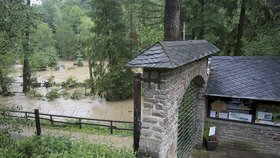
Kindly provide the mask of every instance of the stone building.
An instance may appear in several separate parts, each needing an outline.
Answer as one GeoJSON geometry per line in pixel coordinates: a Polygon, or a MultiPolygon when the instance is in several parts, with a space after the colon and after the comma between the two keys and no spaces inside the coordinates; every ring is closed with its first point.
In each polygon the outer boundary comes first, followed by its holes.
{"type": "Polygon", "coordinates": [[[258,152],[274,154],[280,156],[279,152],[280,150],[280,57],[239,57],[219,56],[217,57],[212,57],[211,62],[210,76],[208,82],[206,90],[207,102],[207,120],[214,122],[220,125],[220,129],[218,129],[218,135],[220,139],[219,147],[223,147],[244,150],[249,150],[258,152]],[[217,101],[223,102],[224,104],[223,110],[218,112],[213,105],[217,101]]]}
{"type": "Polygon", "coordinates": [[[139,157],[167,158],[182,157],[188,157],[193,147],[201,147],[203,143],[203,133],[205,121],[213,122],[220,125],[217,131],[220,140],[219,147],[234,148],[243,149],[279,155],[280,143],[280,109],[280,57],[213,57],[209,60],[212,55],[220,50],[210,43],[204,40],[189,40],[187,41],[167,41],[159,42],[144,51],[127,64],[131,67],[138,67],[143,68],[142,81],[144,100],[142,111],[140,146],[138,152],[139,157]],[[217,101],[222,102],[223,106],[219,111],[213,105],[217,101]]]}
{"type": "Polygon", "coordinates": [[[168,157],[173,158],[177,155],[180,157],[186,157],[194,146],[196,144],[202,144],[202,136],[205,113],[205,101],[203,93],[207,78],[208,58],[213,54],[220,50],[210,43],[204,40],[190,40],[188,41],[166,41],[157,43],[140,54],[128,63],[128,66],[135,67],[139,67],[143,68],[143,74],[142,76],[144,92],[144,102],[142,114],[142,121],[140,142],[139,157],[168,157]]]}

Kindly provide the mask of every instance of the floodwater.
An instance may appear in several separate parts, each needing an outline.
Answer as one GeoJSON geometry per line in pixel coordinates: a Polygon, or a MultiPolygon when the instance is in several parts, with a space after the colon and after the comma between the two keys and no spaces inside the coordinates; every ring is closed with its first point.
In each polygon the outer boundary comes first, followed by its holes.
{"type": "MultiPolygon", "coordinates": [[[[22,93],[14,93],[17,95],[10,97],[6,97],[0,96],[0,104],[20,106],[23,111],[33,111],[38,108],[40,111],[40,113],[53,114],[63,115],[67,116],[86,117],[90,118],[114,120],[131,121],[133,120],[133,99],[115,102],[109,102],[102,98],[98,97],[87,98],[79,100],[75,100],[69,99],[59,98],[53,101],[40,100],[26,96],[22,93]]],[[[74,69],[68,70],[69,67],[73,67],[73,62],[69,61],[62,61],[58,64],[63,64],[66,68],[63,70],[53,71],[53,74],[55,77],[54,81],[58,83],[63,81],[67,79],[68,77],[73,76],[80,82],[82,82],[89,77],[88,68],[86,65],[83,67],[78,67],[74,66],[74,69]]],[[[22,91],[22,87],[19,82],[22,82],[22,65],[15,65],[15,70],[12,75],[16,82],[11,85],[11,91],[18,92],[22,91]]],[[[44,82],[51,74],[51,70],[45,71],[37,72],[38,80],[40,82],[44,82]]],[[[44,95],[52,89],[50,88],[41,87],[37,89],[40,93],[44,95]]]]}

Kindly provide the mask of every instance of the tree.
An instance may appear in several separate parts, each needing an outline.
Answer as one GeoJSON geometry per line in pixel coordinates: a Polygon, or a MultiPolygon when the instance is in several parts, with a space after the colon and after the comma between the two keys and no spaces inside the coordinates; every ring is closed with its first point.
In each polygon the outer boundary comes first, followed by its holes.
{"type": "Polygon", "coordinates": [[[32,48],[34,54],[37,51],[43,50],[51,48],[55,46],[55,42],[53,33],[51,29],[49,28],[48,24],[43,22],[38,25],[36,30],[35,30],[33,34],[30,35],[30,44],[32,48]]]}
{"type": "Polygon", "coordinates": [[[0,2],[0,86],[1,90],[4,94],[8,92],[8,86],[11,81],[8,74],[10,73],[13,62],[14,64],[15,57],[15,53],[19,52],[20,46],[21,46],[19,41],[21,41],[22,34],[24,31],[25,18],[26,12],[26,8],[22,1],[20,0],[4,0],[0,2]]]}
{"type": "Polygon", "coordinates": [[[241,0],[241,8],[239,20],[238,29],[236,41],[236,45],[234,55],[236,56],[240,56],[241,54],[242,41],[241,40],[243,36],[243,32],[245,23],[246,5],[246,4],[248,0],[241,0]]]}
{"type": "Polygon", "coordinates": [[[14,54],[10,53],[6,53],[8,54],[0,54],[0,65],[1,63],[0,70],[0,86],[1,90],[0,92],[5,95],[6,94],[8,94],[8,87],[12,80],[9,76],[9,72],[10,73],[12,68],[11,66],[14,62],[14,54]]]}
{"type": "Polygon", "coordinates": [[[164,40],[179,40],[181,39],[180,34],[180,0],[165,0],[165,4],[164,29],[164,40]]]}
{"type": "Polygon", "coordinates": [[[120,0],[109,0],[103,1],[97,0],[93,0],[92,5],[94,11],[90,14],[94,24],[93,32],[94,30],[95,35],[93,43],[94,61],[95,86],[97,94],[98,94],[104,97],[108,100],[119,100],[129,98],[132,94],[132,71],[124,66],[132,54],[131,46],[130,41],[127,36],[128,30],[124,21],[123,16],[123,12],[120,0]]]}
{"type": "MultiPolygon", "coordinates": [[[[94,58],[92,48],[92,41],[94,36],[94,32],[93,34],[91,30],[92,28],[93,30],[94,24],[89,17],[85,16],[81,18],[81,23],[79,27],[78,28],[79,33],[78,36],[78,41],[79,41],[81,45],[81,49],[85,57],[86,56],[88,60],[88,65],[89,69],[90,79],[89,81],[93,81],[93,64],[92,59],[94,58]]],[[[93,84],[89,84],[91,85],[91,93],[95,92],[94,91],[94,89],[93,84]]]]}
{"type": "Polygon", "coordinates": [[[77,40],[74,32],[72,28],[69,23],[66,22],[60,8],[58,6],[54,6],[55,10],[55,16],[54,20],[55,30],[56,32],[55,37],[57,44],[57,50],[60,56],[61,57],[67,59],[74,59],[76,54],[77,54],[78,48],[77,40]]]}
{"type": "Polygon", "coordinates": [[[72,30],[74,31],[75,35],[78,31],[77,29],[78,27],[81,23],[81,19],[85,14],[83,10],[78,6],[69,6],[65,8],[64,14],[65,20],[72,28],[72,30]]]}
{"type": "MultiPolygon", "coordinates": [[[[25,32],[23,36],[22,42],[24,58],[23,71],[23,92],[26,93],[28,92],[29,88],[31,85],[31,72],[29,63],[29,59],[30,49],[29,42],[30,26],[30,22],[29,24],[30,18],[30,12],[26,12],[27,14],[27,20],[25,24],[25,32]]],[[[30,6],[30,0],[27,0],[27,6],[30,6]]]]}
{"type": "Polygon", "coordinates": [[[51,52],[53,53],[49,53],[48,58],[48,66],[51,70],[51,77],[53,77],[53,69],[57,64],[57,57],[55,52],[51,52]]]}

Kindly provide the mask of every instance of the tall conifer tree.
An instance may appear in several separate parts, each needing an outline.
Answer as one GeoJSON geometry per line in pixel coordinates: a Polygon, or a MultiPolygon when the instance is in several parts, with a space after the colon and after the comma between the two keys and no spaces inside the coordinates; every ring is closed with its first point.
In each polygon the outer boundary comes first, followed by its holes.
{"type": "Polygon", "coordinates": [[[92,3],[93,11],[91,17],[95,25],[93,30],[95,34],[93,50],[95,54],[93,58],[94,58],[95,64],[94,68],[95,70],[95,86],[96,92],[100,95],[104,97],[108,100],[119,100],[127,98],[132,95],[132,72],[124,66],[130,58],[132,53],[131,46],[130,42],[128,38],[128,28],[125,23],[123,9],[120,0],[106,0],[102,1],[98,0],[93,0],[92,3]]]}

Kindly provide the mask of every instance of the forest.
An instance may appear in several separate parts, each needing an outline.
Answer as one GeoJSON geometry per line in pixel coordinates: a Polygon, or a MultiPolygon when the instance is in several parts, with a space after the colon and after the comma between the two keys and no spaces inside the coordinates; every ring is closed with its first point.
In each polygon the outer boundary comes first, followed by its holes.
{"type": "MultiPolygon", "coordinates": [[[[23,92],[27,93],[30,88],[32,75],[37,69],[54,68],[59,60],[75,60],[78,65],[87,60],[90,78],[85,82],[91,87],[91,93],[100,95],[108,100],[121,100],[131,97],[132,71],[125,66],[128,60],[156,42],[164,40],[165,0],[108,0],[104,1],[96,0],[41,0],[42,4],[32,5],[30,0],[2,0],[0,7],[0,81],[2,93],[8,92],[7,86],[11,81],[9,75],[15,62],[18,61],[23,64],[23,92]]],[[[218,55],[250,56],[275,56],[280,55],[280,2],[275,0],[182,0],[176,0],[180,5],[180,32],[185,32],[185,39],[206,39],[222,50],[218,55]]],[[[182,33],[177,39],[182,41],[182,33]]]]}

